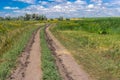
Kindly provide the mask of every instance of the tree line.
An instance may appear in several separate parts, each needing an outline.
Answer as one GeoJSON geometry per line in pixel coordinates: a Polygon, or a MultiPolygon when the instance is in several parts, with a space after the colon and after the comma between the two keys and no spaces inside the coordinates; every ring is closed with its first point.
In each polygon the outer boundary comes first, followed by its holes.
{"type": "MultiPolygon", "coordinates": [[[[14,17],[8,16],[4,17],[0,17],[0,21],[7,20],[23,20],[27,21],[34,20],[38,20],[43,21],[44,20],[48,20],[48,18],[44,15],[34,14],[36,13],[32,14],[26,14],[23,16],[14,17]]],[[[49,20],[54,21],[52,20],[56,20],[54,19],[61,21],[66,20],[70,20],[70,18],[65,18],[61,16],[57,18],[52,19],[54,18],[50,18],[49,20]]]]}
{"type": "Polygon", "coordinates": [[[27,20],[25,21],[34,20],[47,20],[47,17],[44,15],[32,14],[26,14],[23,16],[14,17],[8,16],[4,17],[0,17],[0,20],[27,20]]]}

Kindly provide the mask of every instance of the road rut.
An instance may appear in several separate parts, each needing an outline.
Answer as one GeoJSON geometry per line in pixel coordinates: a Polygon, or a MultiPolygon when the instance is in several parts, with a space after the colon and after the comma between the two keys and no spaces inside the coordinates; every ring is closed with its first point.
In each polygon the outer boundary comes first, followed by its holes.
{"type": "MultiPolygon", "coordinates": [[[[32,37],[28,43],[25,49],[22,54],[18,60],[18,62],[15,70],[13,70],[11,75],[9,76],[7,80],[42,80],[42,76],[41,63],[41,58],[40,41],[40,30],[38,29],[37,31],[33,33],[32,37]]],[[[52,34],[49,30],[49,29],[51,25],[46,25],[47,27],[45,28],[46,38],[49,47],[52,51],[56,61],[56,66],[57,66],[59,71],[62,78],[62,80],[94,80],[92,79],[91,79],[89,75],[79,66],[81,65],[78,65],[72,56],[68,50],[67,52],[67,49],[62,45],[60,43],[52,34]]]]}
{"type": "Polygon", "coordinates": [[[57,66],[61,75],[63,79],[64,80],[92,80],[88,74],[82,69],[80,65],[78,65],[72,56],[68,50],[67,52],[67,49],[62,45],[60,43],[52,34],[49,29],[50,27],[51,26],[47,25],[45,30],[46,34],[46,38],[48,42],[49,46],[54,54],[54,55],[56,58],[56,60],[57,66]]]}
{"type": "Polygon", "coordinates": [[[41,62],[41,58],[40,47],[40,29],[39,29],[33,33],[31,38],[25,48],[19,59],[17,60],[17,64],[15,69],[11,72],[11,74],[8,78],[7,80],[41,80],[42,78],[41,62]]]}
{"type": "Polygon", "coordinates": [[[28,61],[29,63],[27,68],[26,69],[25,76],[24,80],[41,80],[42,78],[41,74],[42,75],[41,71],[42,73],[41,68],[41,63],[40,56],[41,58],[40,49],[40,38],[39,33],[40,35],[40,31],[39,29],[35,37],[34,42],[31,48],[30,55],[30,57],[28,61]]]}

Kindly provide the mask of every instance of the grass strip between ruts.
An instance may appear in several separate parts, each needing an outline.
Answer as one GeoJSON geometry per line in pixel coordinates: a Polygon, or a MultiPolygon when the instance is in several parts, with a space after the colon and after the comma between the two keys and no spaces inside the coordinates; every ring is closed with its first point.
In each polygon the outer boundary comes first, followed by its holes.
{"type": "Polygon", "coordinates": [[[55,64],[55,60],[51,53],[50,49],[48,48],[47,41],[46,42],[45,37],[44,28],[42,28],[40,34],[41,47],[42,59],[42,64],[43,76],[43,80],[61,80],[59,73],[55,64]]]}

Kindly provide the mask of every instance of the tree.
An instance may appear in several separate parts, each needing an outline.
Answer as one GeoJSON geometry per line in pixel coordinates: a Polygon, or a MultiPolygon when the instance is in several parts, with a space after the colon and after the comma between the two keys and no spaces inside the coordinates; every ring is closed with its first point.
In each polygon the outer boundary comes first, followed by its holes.
{"type": "Polygon", "coordinates": [[[64,18],[62,16],[58,18],[58,20],[63,21],[64,18]]]}
{"type": "Polygon", "coordinates": [[[4,18],[2,17],[0,17],[0,21],[4,20],[4,18]]]}
{"type": "Polygon", "coordinates": [[[37,20],[38,16],[38,14],[34,14],[36,13],[32,14],[32,20],[37,20]]]}
{"type": "Polygon", "coordinates": [[[66,18],[67,21],[70,21],[70,18],[66,18]]]}
{"type": "Polygon", "coordinates": [[[52,18],[49,20],[53,21],[55,19],[52,18]]]}
{"type": "Polygon", "coordinates": [[[31,19],[31,15],[29,14],[25,14],[24,20],[30,20],[31,19]]]}
{"type": "Polygon", "coordinates": [[[24,20],[24,16],[18,16],[18,20],[24,20]]]}
{"type": "Polygon", "coordinates": [[[47,17],[43,15],[40,15],[36,17],[36,20],[47,20],[47,17]]]}
{"type": "Polygon", "coordinates": [[[9,20],[13,19],[9,16],[5,17],[5,20],[9,20]]]}

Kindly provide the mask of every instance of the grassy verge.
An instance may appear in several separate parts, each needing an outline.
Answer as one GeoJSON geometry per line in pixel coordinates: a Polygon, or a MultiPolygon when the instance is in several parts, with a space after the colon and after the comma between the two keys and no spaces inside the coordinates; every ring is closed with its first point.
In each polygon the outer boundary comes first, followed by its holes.
{"type": "MultiPolygon", "coordinates": [[[[93,77],[97,80],[120,80],[120,44],[120,37],[119,33],[117,33],[117,30],[115,31],[116,27],[115,28],[113,24],[109,25],[110,26],[112,27],[111,31],[111,32],[115,32],[117,34],[112,33],[107,34],[99,34],[96,32],[92,32],[85,30],[81,29],[78,30],[74,29],[75,30],[68,28],[71,26],[68,26],[66,27],[61,26],[63,28],[61,29],[60,30],[60,22],[58,26],[51,29],[55,37],[70,51],[76,60],[80,65],[83,65],[83,68],[93,77]],[[65,27],[65,31],[64,28],[65,27]]],[[[84,24],[89,24],[89,26],[87,27],[86,25],[86,29],[90,26],[92,26],[92,25],[84,21],[84,24]]],[[[81,20],[76,22],[82,24],[81,20]]],[[[106,21],[104,21],[104,23],[100,22],[102,26],[103,25],[106,21]]],[[[119,26],[117,27],[120,28],[118,23],[115,24],[119,26]]],[[[106,30],[108,29],[110,28],[106,28],[106,30]]],[[[64,25],[65,24],[61,24],[62,25],[64,25]]],[[[68,25],[67,23],[66,25],[68,25]]],[[[79,26],[81,26],[80,24],[79,26]]],[[[94,24],[94,21],[93,22],[94,24]]],[[[98,22],[99,24],[99,21],[98,22]]],[[[72,25],[72,22],[71,23],[72,25]]]]}
{"type": "Polygon", "coordinates": [[[4,52],[6,53],[2,53],[1,57],[0,58],[0,62],[1,60],[0,65],[0,80],[6,80],[6,78],[10,73],[11,69],[15,66],[16,62],[16,60],[24,48],[27,43],[29,39],[32,34],[32,32],[38,28],[36,25],[36,27],[34,26],[33,28],[33,24],[31,27],[31,25],[27,25],[27,27],[23,28],[23,30],[22,31],[18,31],[19,34],[14,36],[13,38],[12,36],[12,42],[13,40],[11,47],[4,52]]]}
{"type": "Polygon", "coordinates": [[[27,30],[30,26],[28,25],[34,26],[32,25],[37,23],[38,22],[28,21],[1,21],[0,24],[0,57],[13,46],[14,42],[16,42],[19,37],[21,34],[22,33],[24,33],[26,29],[27,30]]]}
{"type": "Polygon", "coordinates": [[[47,43],[45,39],[45,34],[43,28],[42,29],[40,33],[41,49],[42,51],[41,50],[42,56],[42,66],[43,76],[43,80],[61,80],[59,73],[55,64],[55,60],[51,53],[50,49],[48,47],[47,43]]]}

